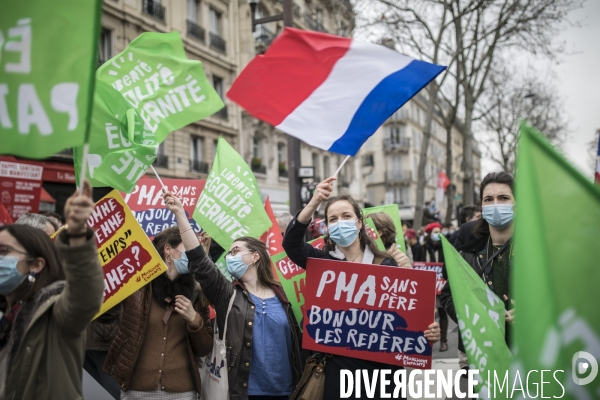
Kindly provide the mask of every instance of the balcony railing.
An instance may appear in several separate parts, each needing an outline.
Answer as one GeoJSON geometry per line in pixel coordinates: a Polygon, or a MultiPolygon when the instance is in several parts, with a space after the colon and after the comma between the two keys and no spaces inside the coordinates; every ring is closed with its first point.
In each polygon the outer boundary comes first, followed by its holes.
{"type": "Polygon", "coordinates": [[[284,178],[288,178],[288,170],[284,169],[280,169],[278,170],[279,172],[279,177],[284,178]]]}
{"type": "Polygon", "coordinates": [[[164,23],[165,21],[165,7],[161,5],[158,1],[150,0],[143,0],[143,6],[142,11],[146,14],[151,16],[154,18],[159,20],[164,23]]]}
{"type": "Polygon", "coordinates": [[[202,174],[207,174],[209,170],[209,165],[206,161],[196,160],[192,159],[191,161],[190,159],[190,171],[195,172],[204,173],[202,174]]]}
{"type": "Polygon", "coordinates": [[[412,181],[412,171],[408,170],[395,170],[393,171],[386,171],[385,175],[385,179],[387,183],[408,183],[412,181]]]}
{"type": "Polygon", "coordinates": [[[266,166],[261,164],[252,164],[251,167],[252,171],[256,173],[265,174],[266,174],[266,166]]]}
{"type": "Polygon", "coordinates": [[[205,34],[205,29],[198,25],[193,21],[189,20],[187,20],[187,32],[188,36],[190,36],[204,43],[206,35],[205,34]]]}
{"type": "Polygon", "coordinates": [[[226,104],[222,109],[215,113],[214,116],[224,120],[228,120],[228,108],[226,104]]]}
{"type": "Polygon", "coordinates": [[[385,150],[388,151],[397,151],[395,150],[408,151],[410,148],[410,139],[408,138],[386,138],[388,139],[384,139],[383,145],[385,150]]]}
{"type": "Polygon", "coordinates": [[[307,12],[305,14],[305,22],[309,29],[314,31],[327,32],[327,31],[320,21],[319,21],[313,17],[311,13],[307,12]]]}
{"type": "Polygon", "coordinates": [[[168,169],[168,165],[169,157],[163,154],[158,154],[153,164],[155,167],[166,168],[168,169]]]}
{"type": "Polygon", "coordinates": [[[275,33],[271,31],[267,28],[263,26],[260,26],[258,30],[258,35],[255,40],[256,40],[256,45],[261,45],[267,47],[271,44],[275,37],[275,33]]]}
{"type": "Polygon", "coordinates": [[[226,41],[218,35],[214,33],[210,32],[210,47],[215,49],[221,52],[226,53],[226,41]]]}

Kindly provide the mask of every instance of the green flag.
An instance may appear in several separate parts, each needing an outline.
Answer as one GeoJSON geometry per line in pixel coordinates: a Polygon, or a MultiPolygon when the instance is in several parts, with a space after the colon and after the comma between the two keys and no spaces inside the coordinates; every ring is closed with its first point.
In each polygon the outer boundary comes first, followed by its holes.
{"type": "MultiPolygon", "coordinates": [[[[88,164],[87,177],[93,187],[109,186],[128,193],[134,189],[137,181],[146,171],[155,159],[159,144],[152,133],[146,129],[139,115],[118,92],[105,82],[97,81],[94,95],[93,126],[89,140],[89,153],[86,159],[88,164]]],[[[81,168],[82,156],[82,147],[74,148],[74,158],[75,170],[78,182],[81,168]]]]}
{"type": "Polygon", "coordinates": [[[145,129],[154,134],[156,140],[160,144],[169,133],[208,116],[223,108],[224,104],[207,79],[200,61],[187,59],[183,43],[176,31],[169,33],[146,32],[134,39],[125,50],[101,66],[97,72],[97,79],[113,86],[130,104],[138,113],[146,125],[145,129]]]}
{"type": "MultiPolygon", "coordinates": [[[[522,124],[517,158],[515,246],[512,291],[515,301],[515,324],[512,332],[518,369],[521,376],[532,370],[553,370],[545,375],[544,396],[553,396],[565,399],[596,399],[600,397],[600,380],[597,376],[600,356],[600,313],[598,309],[598,292],[600,285],[600,274],[598,248],[600,233],[600,190],[576,170],[534,129],[522,124]],[[592,381],[585,384],[591,376],[592,381]]],[[[538,374],[535,383],[541,382],[538,374]]]]}
{"type": "Polygon", "coordinates": [[[364,219],[367,232],[373,239],[374,242],[378,249],[384,252],[388,251],[387,250],[384,245],[380,237],[372,218],[368,217],[364,219]]]}
{"type": "MultiPolygon", "coordinates": [[[[503,301],[496,296],[449,242],[442,236],[442,242],[449,283],[451,288],[453,301],[455,306],[460,332],[471,369],[479,369],[479,375],[483,382],[478,385],[478,391],[485,392],[494,382],[495,376],[503,382],[511,365],[512,357],[505,340],[505,310],[503,301]]],[[[505,392],[509,389],[504,385],[504,392],[496,392],[494,398],[509,398],[505,392]]]]}
{"type": "Polygon", "coordinates": [[[194,220],[220,245],[227,250],[237,238],[244,236],[258,238],[273,224],[265,210],[255,176],[246,162],[225,139],[219,136],[215,159],[204,188],[198,200],[193,216],[194,220]]]}
{"type": "Polygon", "coordinates": [[[399,250],[406,254],[406,248],[404,240],[404,236],[402,228],[402,224],[399,212],[398,205],[393,204],[379,206],[366,208],[363,209],[363,214],[365,217],[371,214],[379,212],[383,212],[389,215],[394,223],[396,230],[396,243],[399,250]]]}
{"type": "Polygon", "coordinates": [[[0,153],[32,158],[45,158],[66,148],[84,144],[90,117],[95,70],[97,66],[97,56],[101,1],[97,0],[29,0],[2,3],[0,15],[0,153]]]}

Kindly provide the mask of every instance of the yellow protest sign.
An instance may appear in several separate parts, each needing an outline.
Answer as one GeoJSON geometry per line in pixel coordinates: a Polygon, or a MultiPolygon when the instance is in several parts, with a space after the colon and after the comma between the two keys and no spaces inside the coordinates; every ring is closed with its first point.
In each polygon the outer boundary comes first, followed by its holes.
{"type": "Polygon", "coordinates": [[[165,264],[117,190],[113,190],[103,198],[96,203],[95,210],[86,223],[94,230],[96,243],[98,248],[98,257],[103,268],[105,287],[103,304],[96,318],[113,307],[158,276],[167,270],[165,264]]]}

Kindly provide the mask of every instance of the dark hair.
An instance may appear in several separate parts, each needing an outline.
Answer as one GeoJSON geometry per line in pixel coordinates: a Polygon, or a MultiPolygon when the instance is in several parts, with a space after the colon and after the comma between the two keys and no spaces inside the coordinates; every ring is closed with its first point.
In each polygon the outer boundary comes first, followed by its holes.
{"type": "MultiPolygon", "coordinates": [[[[483,200],[483,193],[486,186],[493,183],[498,184],[503,184],[508,186],[514,194],[514,180],[513,176],[505,172],[492,172],[485,176],[480,185],[480,208],[483,200]]],[[[475,223],[473,227],[472,232],[477,238],[489,236],[489,224],[483,217],[475,223]]]]}
{"type": "Polygon", "coordinates": [[[474,205],[463,206],[459,214],[459,221],[460,225],[464,224],[469,221],[473,218],[476,212],[481,212],[481,207],[474,205]]]}
{"type": "Polygon", "coordinates": [[[157,251],[163,260],[165,260],[164,249],[165,245],[168,244],[173,248],[175,248],[182,243],[181,235],[178,226],[174,226],[164,230],[154,237],[153,243],[157,251]]]}
{"type": "Polygon", "coordinates": [[[367,215],[369,216],[366,216],[372,218],[374,224],[386,249],[395,244],[397,231],[393,221],[389,215],[383,212],[378,212],[367,215]]]}
{"type": "Polygon", "coordinates": [[[255,238],[249,237],[242,237],[235,240],[235,242],[244,242],[247,248],[252,252],[258,253],[259,259],[257,263],[256,261],[257,275],[258,280],[262,286],[268,288],[274,285],[281,286],[281,284],[273,277],[272,263],[266,245],[261,241],[255,238]]]}
{"type": "Polygon", "coordinates": [[[53,227],[56,233],[57,230],[58,231],[59,228],[57,223],[53,220],[47,217],[46,218],[46,222],[51,224],[53,227]]]}
{"type": "MultiPolygon", "coordinates": [[[[383,252],[377,248],[373,240],[367,235],[361,208],[355,200],[349,194],[341,194],[341,195],[330,198],[327,203],[324,211],[326,224],[328,221],[328,208],[334,203],[338,201],[346,201],[351,204],[358,219],[363,224],[359,232],[359,237],[361,249],[363,252],[367,246],[376,257],[390,258],[390,257],[387,253],[383,252]]],[[[335,249],[335,243],[331,240],[329,235],[325,235],[325,246],[330,249],[335,249]]]]}
{"type": "Polygon", "coordinates": [[[14,295],[14,301],[22,300],[26,300],[34,296],[37,291],[57,281],[66,279],[62,265],[63,260],[56,246],[45,232],[37,228],[26,225],[17,225],[13,224],[0,227],[0,232],[6,231],[17,240],[17,241],[25,250],[29,257],[29,264],[33,263],[38,258],[42,258],[45,262],[45,266],[36,276],[36,281],[32,284],[26,279],[13,291],[14,295]]]}
{"type": "Polygon", "coordinates": [[[449,222],[447,223],[442,223],[442,227],[445,228],[449,228],[453,227],[453,224],[449,222]]]}
{"type": "Polygon", "coordinates": [[[60,224],[64,224],[64,218],[59,214],[55,212],[51,212],[44,215],[47,217],[52,217],[56,219],[62,223],[60,224]]]}

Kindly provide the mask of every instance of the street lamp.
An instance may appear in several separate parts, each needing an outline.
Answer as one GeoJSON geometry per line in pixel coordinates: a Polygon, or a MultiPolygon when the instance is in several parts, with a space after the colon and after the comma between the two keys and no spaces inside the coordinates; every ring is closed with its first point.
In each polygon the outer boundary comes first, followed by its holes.
{"type": "MultiPolygon", "coordinates": [[[[288,162],[288,178],[289,184],[290,212],[294,214],[299,211],[302,207],[301,189],[302,185],[299,177],[300,159],[300,140],[287,134],[288,162]]],[[[251,10],[252,32],[255,32],[255,27],[261,24],[278,21],[283,21],[284,27],[294,27],[293,16],[293,0],[283,0],[283,13],[256,19],[255,16],[256,10],[260,0],[247,0],[251,10]]]]}

